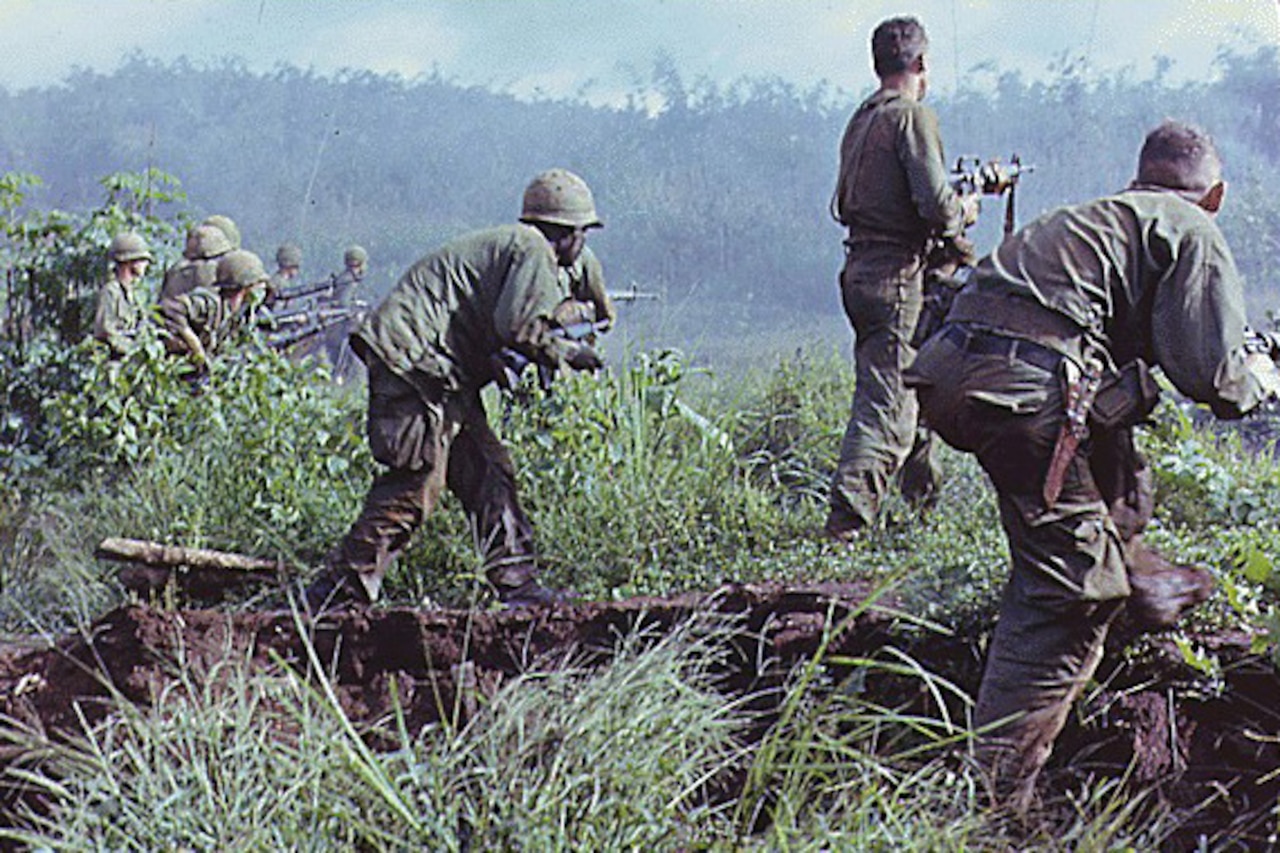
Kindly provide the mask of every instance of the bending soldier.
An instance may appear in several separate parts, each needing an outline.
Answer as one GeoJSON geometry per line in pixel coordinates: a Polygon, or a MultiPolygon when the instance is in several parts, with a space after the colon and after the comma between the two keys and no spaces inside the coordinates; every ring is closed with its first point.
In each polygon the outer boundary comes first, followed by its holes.
{"type": "Polygon", "coordinates": [[[1133,444],[1132,427],[1148,415],[1159,396],[1147,365],[1158,366],[1179,391],[1225,418],[1241,417],[1277,388],[1275,365],[1247,344],[1242,283],[1227,245],[1213,218],[1224,197],[1219,158],[1208,135],[1187,125],[1167,121],[1145,137],[1134,183],[1115,195],[1049,212],[1013,235],[979,263],[969,283],[958,293],[942,327],[924,343],[908,375],[927,421],[950,445],[975,454],[995,486],[1013,563],[977,699],[974,723],[981,735],[979,756],[990,773],[996,799],[1022,813],[1033,803],[1035,783],[1072,704],[1096,669],[1111,620],[1125,604],[1138,628],[1164,628],[1211,593],[1212,579],[1201,569],[1171,566],[1142,542],[1140,535],[1154,508],[1150,474],[1133,444]]]}
{"type": "Polygon", "coordinates": [[[518,501],[512,458],[489,426],[479,391],[494,378],[493,355],[505,347],[541,364],[593,371],[602,364],[593,347],[561,336],[552,313],[568,296],[559,269],[571,266],[582,252],[587,230],[601,226],[590,190],[580,177],[559,168],[538,175],[524,192],[521,222],[463,235],[416,262],[351,337],[352,347],[369,369],[368,439],[375,459],[387,467],[374,479],[360,516],[328,559],[329,569],[307,589],[308,605],[316,612],[334,600],[376,601],[387,570],[447,487],[461,500],[484,552],[486,574],[502,602],[511,607],[552,603],[559,595],[538,584],[532,526],[518,501]]]}
{"type": "Polygon", "coordinates": [[[144,294],[141,287],[141,282],[153,257],[145,240],[134,232],[124,232],[114,236],[107,253],[111,264],[111,276],[98,290],[94,326],[94,338],[107,344],[113,358],[123,357],[132,348],[136,331],[146,310],[144,294]]]}
{"type": "Polygon", "coordinates": [[[950,185],[935,113],[921,103],[927,91],[926,34],[915,18],[895,18],[881,22],[872,35],[872,55],[880,86],[852,115],[841,142],[839,180],[832,203],[835,219],[847,228],[846,258],[840,281],[843,306],[855,332],[856,382],[851,410],[831,488],[825,533],[838,541],[849,542],[875,521],[890,484],[899,473],[905,498],[920,506],[934,501],[940,475],[932,458],[928,432],[919,425],[915,394],[904,386],[901,375],[914,354],[911,345],[922,304],[926,256],[936,242],[963,256],[963,227],[977,217],[977,196],[959,196],[950,185]]]}
{"type": "Polygon", "coordinates": [[[258,256],[245,250],[233,250],[218,260],[212,288],[200,287],[161,303],[161,313],[166,333],[166,349],[171,353],[188,355],[197,366],[203,367],[225,342],[234,336],[245,320],[244,306],[253,288],[266,285],[268,276],[258,256]]]}
{"type": "Polygon", "coordinates": [[[232,243],[220,228],[207,222],[188,229],[183,254],[183,260],[166,270],[158,298],[160,303],[177,298],[197,288],[211,288],[215,283],[218,261],[221,257],[234,250],[232,243]]]}

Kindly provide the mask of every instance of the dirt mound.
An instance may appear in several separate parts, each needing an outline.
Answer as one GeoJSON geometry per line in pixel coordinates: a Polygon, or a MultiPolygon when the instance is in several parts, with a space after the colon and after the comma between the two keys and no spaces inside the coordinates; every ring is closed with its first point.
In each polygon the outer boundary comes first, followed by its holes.
{"type": "MultiPolygon", "coordinates": [[[[163,611],[135,605],[113,611],[84,633],[65,637],[52,647],[0,647],[0,712],[53,733],[79,731],[78,706],[91,722],[109,711],[112,694],[146,705],[177,680],[179,665],[188,684],[201,685],[226,660],[241,660],[267,674],[287,666],[305,672],[318,662],[330,674],[341,704],[356,723],[377,721],[398,706],[411,730],[440,719],[443,709],[467,711],[478,694],[491,694],[506,679],[536,667],[603,664],[613,656],[621,638],[642,630],[659,637],[696,613],[721,613],[734,619],[721,674],[725,692],[766,697],[795,663],[819,653],[863,658],[895,645],[932,671],[972,692],[980,674],[975,641],[903,629],[890,610],[866,605],[870,589],[862,585],[783,586],[729,586],[713,592],[512,612],[432,611],[392,608],[339,612],[312,622],[289,611],[236,614],[209,610],[163,611]]],[[[1211,686],[1187,666],[1174,645],[1152,644],[1141,661],[1115,655],[1098,676],[1102,685],[1060,740],[1050,778],[1063,787],[1085,773],[1127,774],[1135,784],[1154,787],[1174,807],[1197,811],[1187,824],[1186,846],[1193,849],[1196,836],[1264,839],[1273,820],[1278,784],[1271,774],[1279,766],[1280,680],[1271,664],[1250,654],[1244,635],[1200,639],[1224,663],[1222,681],[1211,686]]],[[[929,693],[888,678],[868,685],[874,700],[893,706],[911,704],[928,714],[929,693]]],[[[763,700],[760,726],[769,725],[768,699],[763,700]]]]}

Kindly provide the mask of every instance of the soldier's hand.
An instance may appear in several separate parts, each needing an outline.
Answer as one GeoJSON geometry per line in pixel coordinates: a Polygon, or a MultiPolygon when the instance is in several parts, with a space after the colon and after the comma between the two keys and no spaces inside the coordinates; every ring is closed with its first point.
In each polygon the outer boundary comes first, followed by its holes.
{"type": "Polygon", "coordinates": [[[975,193],[972,193],[961,196],[961,201],[963,216],[963,222],[966,227],[977,222],[980,212],[981,198],[979,194],[975,193]]]}
{"type": "Polygon", "coordinates": [[[578,344],[569,351],[565,358],[565,362],[573,369],[579,371],[597,371],[603,367],[603,361],[594,348],[586,344],[578,344]]]}

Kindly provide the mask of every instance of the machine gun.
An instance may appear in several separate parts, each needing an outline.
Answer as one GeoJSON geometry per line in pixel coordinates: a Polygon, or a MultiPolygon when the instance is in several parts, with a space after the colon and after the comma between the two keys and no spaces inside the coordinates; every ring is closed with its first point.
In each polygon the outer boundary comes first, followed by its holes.
{"type": "Polygon", "coordinates": [[[358,301],[346,306],[295,311],[280,315],[268,315],[259,319],[258,328],[264,331],[265,343],[274,350],[283,351],[352,320],[358,320],[363,317],[367,304],[358,301]]]}
{"type": "MultiPolygon", "coordinates": [[[[517,387],[524,370],[531,363],[531,359],[513,348],[505,347],[490,357],[490,362],[495,380],[500,388],[506,391],[511,391],[517,387]]],[[[577,342],[589,341],[597,334],[607,331],[611,324],[606,320],[601,321],[573,323],[567,326],[555,328],[550,334],[555,337],[577,342]]],[[[550,389],[554,376],[554,368],[544,364],[538,363],[539,386],[545,391],[550,389]]]]}
{"type": "Polygon", "coordinates": [[[1023,164],[1019,155],[1014,153],[1006,165],[996,157],[983,164],[980,158],[962,156],[957,159],[955,167],[951,171],[951,186],[960,194],[1005,195],[1006,199],[1003,233],[1008,236],[1014,230],[1016,186],[1023,175],[1034,171],[1035,166],[1023,164]]]}

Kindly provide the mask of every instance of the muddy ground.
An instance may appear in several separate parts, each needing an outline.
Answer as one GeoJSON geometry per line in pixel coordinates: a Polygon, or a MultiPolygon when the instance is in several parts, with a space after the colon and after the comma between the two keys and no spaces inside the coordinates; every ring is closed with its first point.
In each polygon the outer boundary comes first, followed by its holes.
{"type": "MultiPolygon", "coordinates": [[[[980,674],[979,637],[943,637],[903,627],[886,600],[867,607],[867,587],[832,584],[800,588],[777,585],[729,586],[715,592],[576,605],[531,612],[476,612],[390,608],[343,612],[308,621],[287,610],[236,614],[213,610],[163,611],[135,605],[108,613],[88,632],[65,637],[54,644],[0,646],[0,712],[53,733],[75,733],[82,726],[76,708],[92,719],[110,711],[108,684],[130,701],[148,705],[173,678],[179,658],[195,683],[231,658],[268,673],[288,665],[306,671],[308,639],[334,675],[339,699],[353,720],[372,724],[393,710],[392,687],[411,731],[439,719],[441,709],[465,709],[518,673],[571,660],[581,666],[608,662],[620,638],[643,627],[657,637],[697,613],[732,613],[736,630],[729,636],[720,688],[729,694],[757,696],[761,730],[769,724],[768,687],[777,686],[794,663],[811,658],[826,641],[826,655],[868,657],[894,645],[934,672],[972,692],[980,674]]],[[[1128,776],[1133,787],[1152,788],[1186,820],[1169,849],[1195,849],[1204,838],[1213,848],[1230,840],[1245,849],[1266,849],[1275,826],[1280,762],[1280,679],[1270,662],[1250,654],[1246,636],[1226,634],[1196,639],[1222,660],[1224,676],[1212,684],[1186,665],[1170,639],[1147,640],[1136,657],[1122,630],[1099,674],[1101,689],[1092,694],[1061,738],[1047,781],[1049,792],[1071,790],[1086,775],[1128,776]]],[[[929,692],[889,679],[869,682],[872,700],[929,712],[929,692]]]]}

